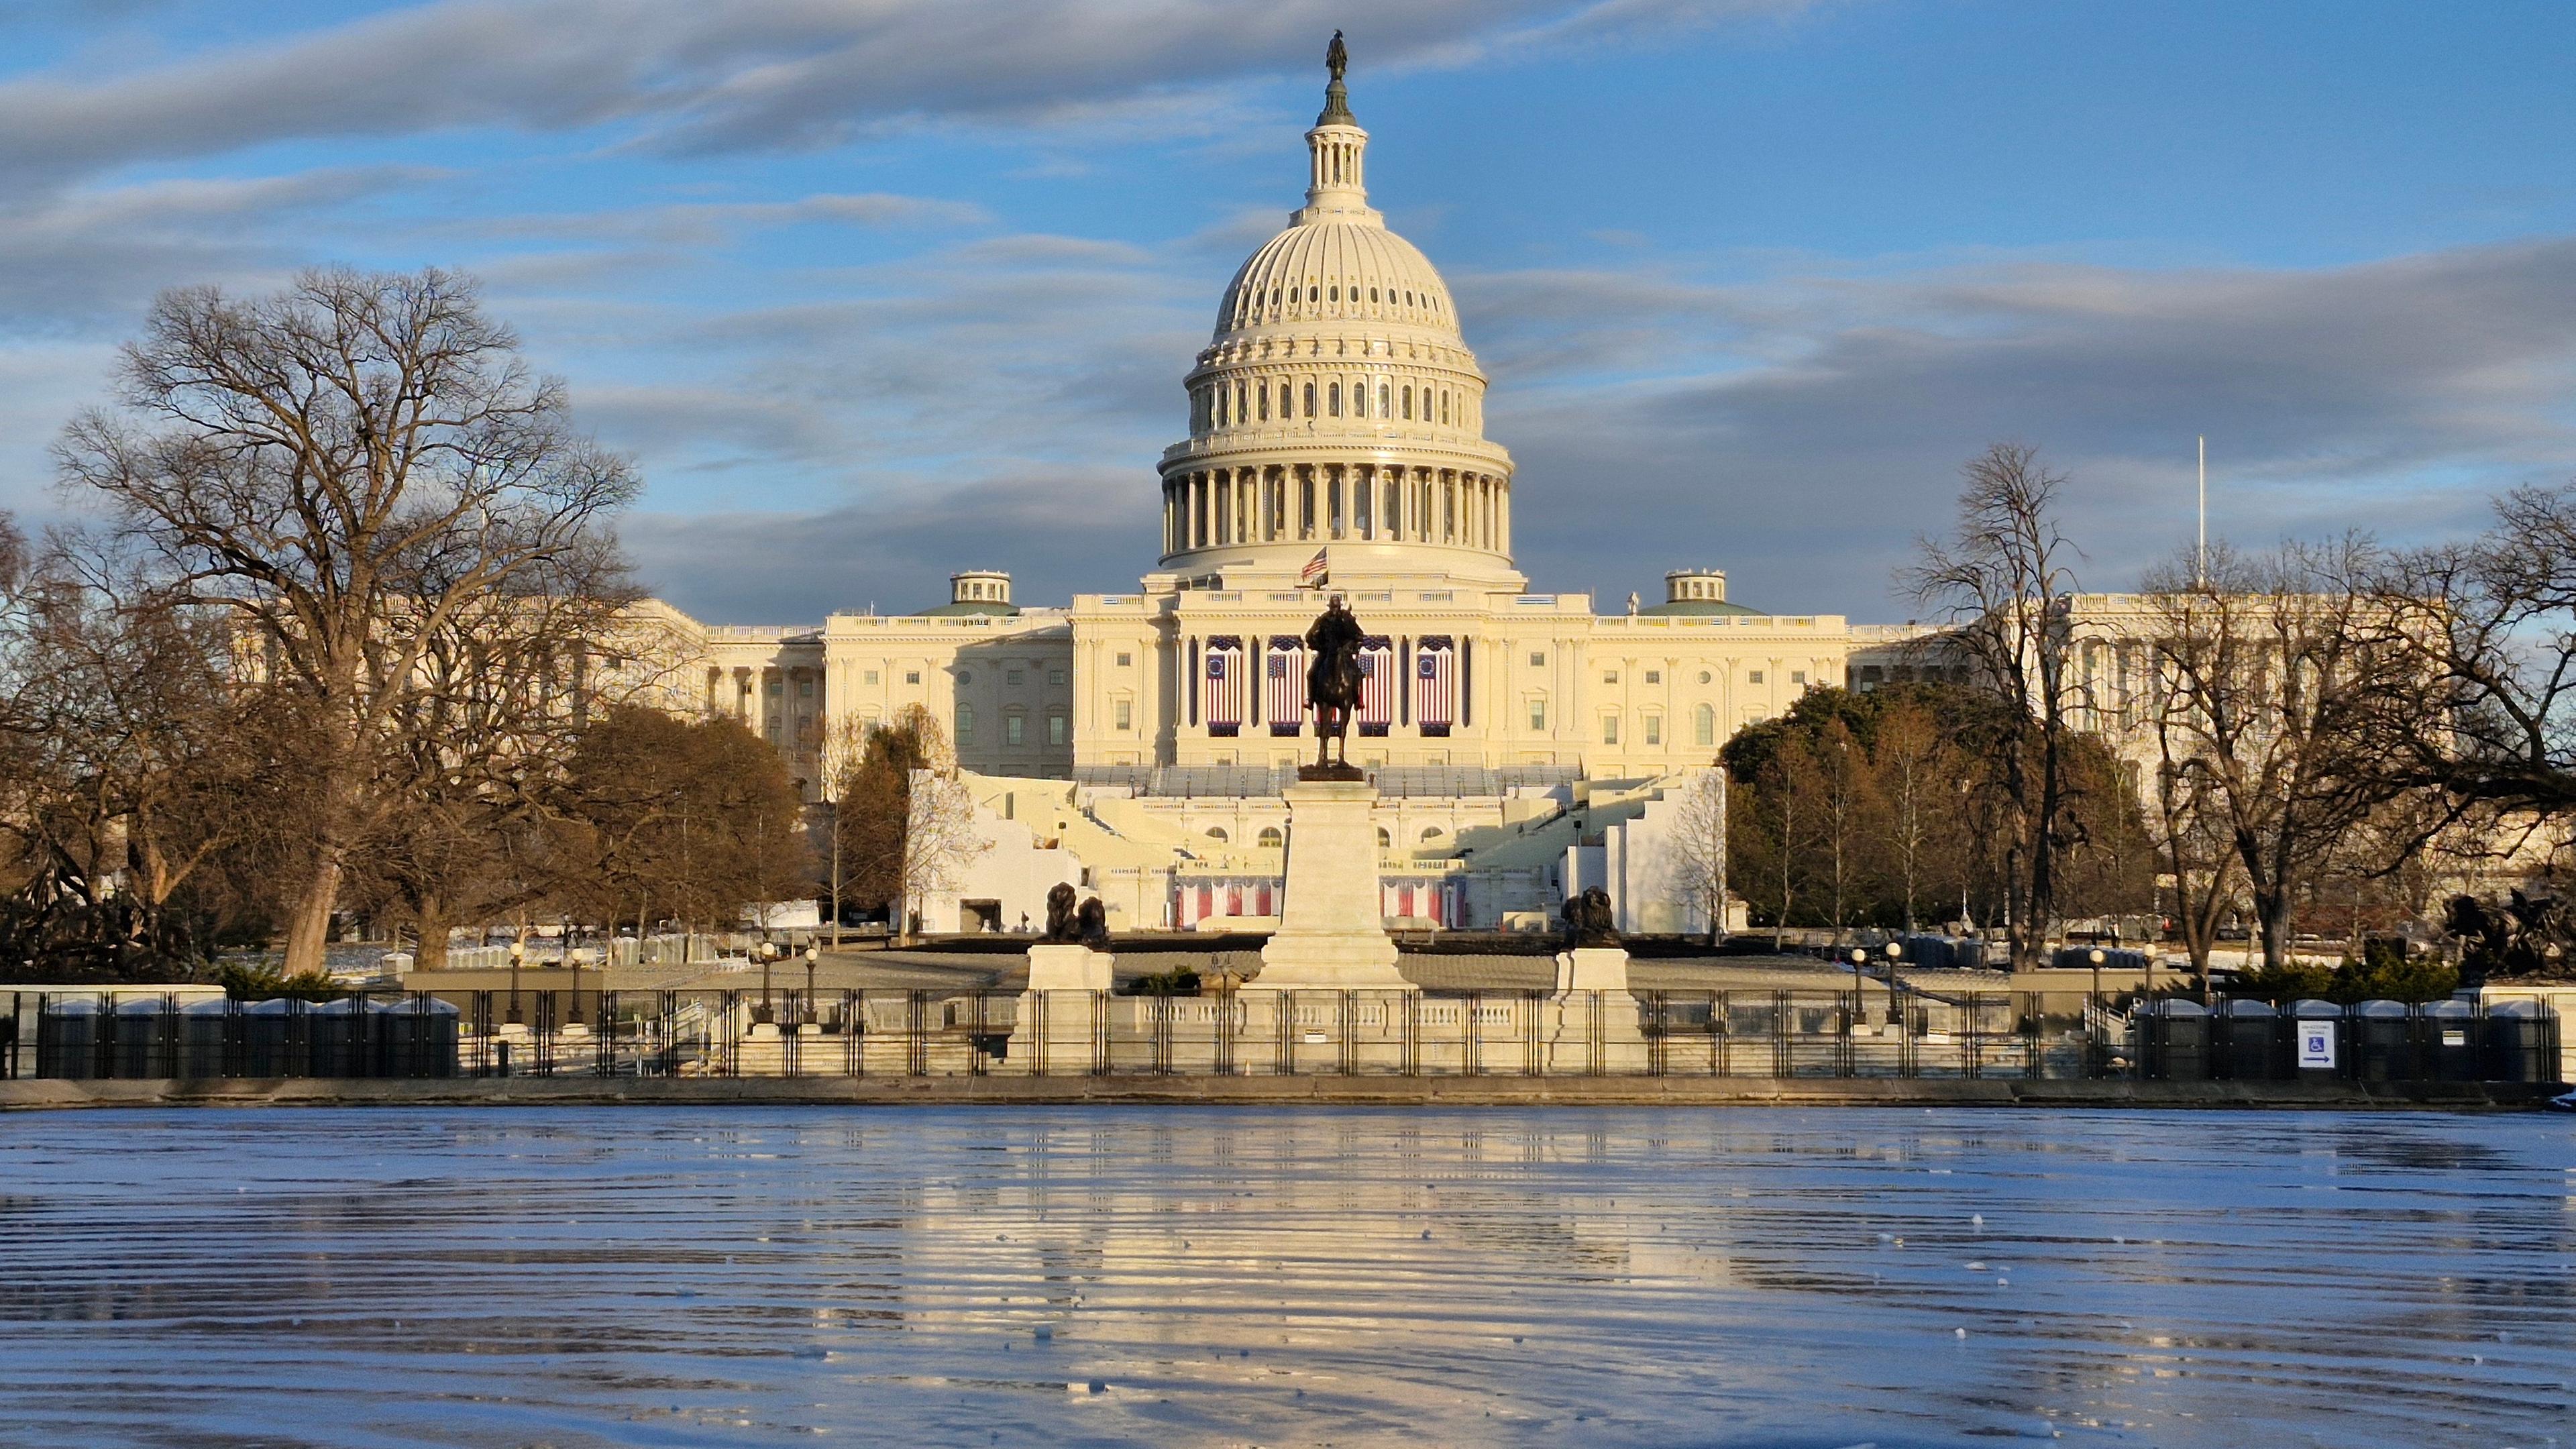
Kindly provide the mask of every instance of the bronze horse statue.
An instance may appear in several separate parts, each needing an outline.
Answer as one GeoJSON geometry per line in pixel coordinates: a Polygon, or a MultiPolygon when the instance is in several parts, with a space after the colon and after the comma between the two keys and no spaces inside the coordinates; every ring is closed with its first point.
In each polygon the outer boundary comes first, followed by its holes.
{"type": "Polygon", "coordinates": [[[1347,733],[1362,692],[1360,654],[1365,632],[1340,595],[1335,595],[1308,631],[1304,641],[1309,652],[1308,699],[1313,712],[1318,742],[1318,756],[1314,771],[1319,777],[1356,777],[1347,760],[1347,733]]]}

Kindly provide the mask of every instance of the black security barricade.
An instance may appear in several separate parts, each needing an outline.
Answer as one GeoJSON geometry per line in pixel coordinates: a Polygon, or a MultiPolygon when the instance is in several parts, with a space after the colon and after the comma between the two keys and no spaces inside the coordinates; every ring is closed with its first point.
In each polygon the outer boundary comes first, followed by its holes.
{"type": "Polygon", "coordinates": [[[553,991],[356,994],[329,1002],[193,1000],[172,994],[40,994],[35,1019],[35,1074],[54,1077],[839,1076],[1655,1075],[2031,1079],[2134,1076],[2154,1080],[2550,1081],[2558,1068],[2559,1019],[2541,1002],[2364,1004],[2223,1002],[2213,1011],[2181,997],[2138,1001],[2126,1016],[2089,1001],[2082,1015],[2044,1013],[2039,994],[1925,991],[1911,981],[1871,978],[1847,991],[1561,991],[1230,990],[1193,996],[1126,996],[1094,991],[740,990],[553,991]]]}

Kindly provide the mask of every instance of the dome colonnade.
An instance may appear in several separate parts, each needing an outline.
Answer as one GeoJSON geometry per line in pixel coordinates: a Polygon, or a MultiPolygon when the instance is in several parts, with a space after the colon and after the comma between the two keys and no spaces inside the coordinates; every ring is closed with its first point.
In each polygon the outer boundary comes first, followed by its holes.
{"type": "Polygon", "coordinates": [[[1311,170],[1306,205],[1242,266],[1224,295],[1214,336],[1188,376],[1191,436],[1163,454],[1163,567],[1193,574],[1228,568],[1294,573],[1320,545],[1335,549],[1336,573],[1510,574],[1510,458],[1482,436],[1485,377],[1463,339],[1448,289],[1428,260],[1367,205],[1364,172],[1367,133],[1354,122],[1338,76],[1308,140],[1311,170]]]}

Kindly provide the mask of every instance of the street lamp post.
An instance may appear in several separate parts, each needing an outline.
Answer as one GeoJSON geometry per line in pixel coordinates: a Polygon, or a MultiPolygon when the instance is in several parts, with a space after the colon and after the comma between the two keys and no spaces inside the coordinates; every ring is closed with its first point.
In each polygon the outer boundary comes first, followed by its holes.
{"type": "Polygon", "coordinates": [[[2093,1062],[2095,1073],[2099,1074],[2101,1054],[2101,973],[2107,954],[2097,945],[2089,951],[2088,956],[2092,977],[2087,1026],[2088,1050],[2093,1062]]]}
{"type": "Polygon", "coordinates": [[[803,1017],[807,1020],[817,1020],[815,972],[819,959],[819,942],[810,940],[803,953],[807,977],[807,986],[803,1008],[803,1017]]]}
{"type": "Polygon", "coordinates": [[[1902,1015],[1898,991],[1897,976],[1898,965],[1903,958],[1903,946],[1901,942],[1891,941],[1886,945],[1887,967],[1887,982],[1889,990],[1889,1003],[1888,1022],[1902,1026],[1902,1015]]]}
{"type": "Polygon", "coordinates": [[[506,1020],[510,1024],[520,1024],[522,1020],[520,997],[520,973],[523,963],[525,947],[523,941],[513,941],[509,951],[510,971],[509,1002],[506,1020]]]}

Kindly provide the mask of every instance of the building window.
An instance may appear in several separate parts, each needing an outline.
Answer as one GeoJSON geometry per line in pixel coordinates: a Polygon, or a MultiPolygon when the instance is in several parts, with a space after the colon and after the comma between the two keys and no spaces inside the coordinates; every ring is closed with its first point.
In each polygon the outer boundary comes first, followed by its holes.
{"type": "Polygon", "coordinates": [[[957,685],[962,686],[971,685],[973,680],[972,672],[960,669],[957,673],[957,685]]]}
{"type": "Polygon", "coordinates": [[[1059,713],[1051,713],[1047,718],[1049,745],[1061,746],[1067,743],[1068,733],[1068,717],[1059,713]]]}
{"type": "Polygon", "coordinates": [[[1006,670],[1006,684],[1016,687],[1024,684],[1025,671],[1018,669],[1006,670]]]}
{"type": "Polygon", "coordinates": [[[1529,728],[1533,731],[1544,731],[1547,727],[1546,701],[1542,695],[1530,699],[1528,703],[1528,712],[1529,728]]]}
{"type": "Polygon", "coordinates": [[[864,683],[873,686],[881,684],[880,672],[876,670],[866,670],[864,674],[864,683]]]}
{"type": "Polygon", "coordinates": [[[1712,705],[1703,703],[1697,707],[1694,713],[1694,743],[1702,747],[1714,746],[1715,717],[1712,705]]]}
{"type": "Polygon", "coordinates": [[[1607,745],[1615,745],[1619,743],[1619,717],[1614,714],[1603,716],[1602,742],[1607,745]]]}
{"type": "Polygon", "coordinates": [[[1067,682],[1066,671],[1062,669],[1049,669],[1048,681],[1050,685],[1061,686],[1067,682]]]}
{"type": "Polygon", "coordinates": [[[1316,386],[1310,382],[1303,385],[1304,416],[1309,419],[1316,417],[1316,386]]]}
{"type": "Polygon", "coordinates": [[[1650,670],[1645,672],[1644,681],[1647,685],[1657,685],[1661,683],[1661,672],[1657,670],[1650,670]]]}
{"type": "Polygon", "coordinates": [[[1709,671],[1703,670],[1698,673],[1697,682],[1702,685],[1709,685],[1712,681],[1712,675],[1709,671]]]}
{"type": "Polygon", "coordinates": [[[1281,848],[1284,844],[1284,835],[1278,827],[1263,827],[1257,837],[1256,844],[1263,848],[1281,848]]]}
{"type": "Polygon", "coordinates": [[[917,671],[907,671],[905,682],[909,685],[919,685],[922,681],[921,672],[917,671]]]}
{"type": "Polygon", "coordinates": [[[1378,416],[1383,419],[1391,415],[1390,405],[1391,396],[1389,384],[1380,383],[1378,391],[1378,416]]]}
{"type": "Polygon", "coordinates": [[[1643,718],[1644,744],[1650,747],[1658,747],[1662,744],[1660,716],[1649,714],[1643,718]]]}
{"type": "Polygon", "coordinates": [[[1132,700],[1121,698],[1114,701],[1115,728],[1120,731],[1132,730],[1132,700]]]}
{"type": "Polygon", "coordinates": [[[1024,716],[1014,713],[1006,716],[1005,723],[1005,743],[1010,746],[1020,746],[1024,739],[1024,716]]]}
{"type": "Polygon", "coordinates": [[[1789,682],[1794,686],[1800,686],[1806,684],[1808,675],[1803,671],[1792,671],[1789,682]]]}
{"type": "Polygon", "coordinates": [[[1327,393],[1328,411],[1330,416],[1337,417],[1342,416],[1342,388],[1339,382],[1328,384],[1327,393]]]}
{"type": "Polygon", "coordinates": [[[1529,663],[1531,667],[1544,667],[1546,662],[1545,653],[1538,651],[1532,651],[1529,656],[1529,663]]]}
{"type": "Polygon", "coordinates": [[[974,713],[971,705],[959,704],[955,713],[955,735],[957,743],[962,745],[972,742],[974,730],[974,713]]]}
{"type": "Polygon", "coordinates": [[[1604,684],[1617,684],[1619,680],[1619,672],[1614,669],[1604,671],[1603,680],[1604,684]]]}
{"type": "Polygon", "coordinates": [[[814,693],[814,682],[810,679],[800,679],[798,692],[800,698],[811,699],[814,693]]]}
{"type": "Polygon", "coordinates": [[[1382,849],[1390,848],[1392,844],[1391,834],[1385,827],[1379,827],[1376,832],[1378,845],[1382,849]]]}
{"type": "Polygon", "coordinates": [[[1115,656],[1115,663],[1117,667],[1132,667],[1132,654],[1128,652],[1118,652],[1115,656]]]}
{"type": "Polygon", "coordinates": [[[1748,682],[1753,685],[1762,685],[1765,681],[1764,670],[1753,670],[1748,672],[1748,682]]]}
{"type": "Polygon", "coordinates": [[[1204,833],[1206,838],[1221,844],[1228,842],[1229,838],[1227,831],[1223,827],[1211,826],[1204,833]]]}

